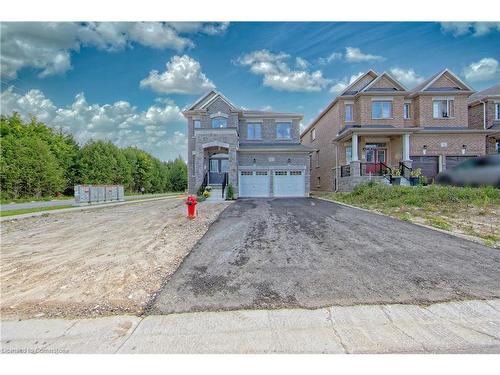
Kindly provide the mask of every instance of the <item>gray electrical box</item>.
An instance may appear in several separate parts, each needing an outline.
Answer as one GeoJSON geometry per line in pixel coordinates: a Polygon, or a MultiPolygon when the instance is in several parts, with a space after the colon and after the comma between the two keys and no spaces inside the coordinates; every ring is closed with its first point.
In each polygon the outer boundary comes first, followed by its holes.
{"type": "Polygon", "coordinates": [[[88,205],[107,203],[115,202],[124,201],[124,187],[121,185],[75,185],[74,190],[75,204],[79,206],[88,205]]]}

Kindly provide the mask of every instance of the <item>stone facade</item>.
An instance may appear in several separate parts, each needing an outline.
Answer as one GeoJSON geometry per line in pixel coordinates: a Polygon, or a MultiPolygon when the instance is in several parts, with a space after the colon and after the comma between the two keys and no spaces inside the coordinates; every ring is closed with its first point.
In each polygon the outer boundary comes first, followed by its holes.
{"type": "Polygon", "coordinates": [[[236,194],[238,190],[238,174],[240,169],[265,169],[271,172],[275,169],[298,170],[304,171],[306,177],[305,190],[307,195],[309,191],[309,152],[300,146],[300,134],[299,130],[301,115],[269,112],[253,111],[247,116],[248,111],[243,110],[236,107],[220,94],[213,91],[201,99],[184,113],[188,121],[188,190],[190,194],[195,194],[201,185],[209,169],[209,160],[211,155],[227,154],[229,167],[228,176],[236,194]],[[262,138],[257,140],[247,138],[247,123],[261,123],[262,138]],[[286,122],[291,124],[291,135],[289,139],[277,139],[277,122],[286,122]],[[216,117],[221,117],[227,119],[227,127],[221,128],[212,128],[212,120],[216,117]],[[250,152],[239,149],[245,146],[260,146],[265,148],[250,152]],[[290,151],[284,151],[278,148],[298,146],[290,151]],[[194,128],[195,121],[199,121],[200,127],[194,128]]]}

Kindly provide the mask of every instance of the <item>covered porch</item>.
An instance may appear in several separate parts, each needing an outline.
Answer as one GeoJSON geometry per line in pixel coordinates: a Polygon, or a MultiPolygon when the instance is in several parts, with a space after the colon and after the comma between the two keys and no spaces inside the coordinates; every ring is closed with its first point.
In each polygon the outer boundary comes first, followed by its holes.
{"type": "Polygon", "coordinates": [[[377,180],[383,183],[392,184],[396,182],[408,185],[412,168],[412,162],[410,158],[410,135],[417,129],[401,128],[352,128],[340,134],[334,141],[337,148],[337,163],[334,173],[334,186],[338,191],[351,190],[358,184],[372,180],[377,180]]]}

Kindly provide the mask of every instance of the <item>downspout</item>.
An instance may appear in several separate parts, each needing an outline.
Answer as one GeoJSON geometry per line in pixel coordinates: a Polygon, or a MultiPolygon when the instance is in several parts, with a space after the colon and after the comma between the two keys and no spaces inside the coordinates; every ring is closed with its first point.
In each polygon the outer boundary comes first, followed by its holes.
{"type": "Polygon", "coordinates": [[[481,101],[479,102],[483,104],[483,129],[486,130],[486,103],[485,101],[481,101]]]}
{"type": "Polygon", "coordinates": [[[335,183],[335,192],[338,192],[339,179],[338,166],[338,144],[333,141],[332,142],[335,146],[335,183]]]}

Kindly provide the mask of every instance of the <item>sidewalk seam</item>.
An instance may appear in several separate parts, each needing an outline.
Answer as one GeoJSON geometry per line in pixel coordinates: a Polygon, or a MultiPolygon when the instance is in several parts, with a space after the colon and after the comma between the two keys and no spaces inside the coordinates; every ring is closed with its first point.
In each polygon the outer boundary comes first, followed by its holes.
{"type": "Polygon", "coordinates": [[[137,324],[132,331],[119,346],[114,353],[114,354],[118,354],[118,353],[125,344],[135,332],[139,326],[143,321],[145,318],[146,317],[141,317],[139,322],[137,324]]]}

